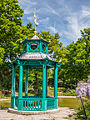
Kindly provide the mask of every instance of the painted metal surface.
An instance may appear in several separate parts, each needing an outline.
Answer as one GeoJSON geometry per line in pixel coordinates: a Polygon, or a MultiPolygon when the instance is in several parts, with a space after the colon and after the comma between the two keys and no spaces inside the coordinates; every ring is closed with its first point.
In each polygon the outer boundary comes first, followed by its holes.
{"type": "Polygon", "coordinates": [[[13,64],[12,69],[13,67],[12,72],[12,89],[11,102],[11,108],[15,108],[15,66],[13,64]]]}
{"type": "Polygon", "coordinates": [[[58,107],[57,86],[58,76],[58,62],[52,59],[48,54],[48,44],[50,43],[42,39],[34,39],[34,38],[30,40],[26,39],[25,39],[23,43],[23,54],[18,58],[12,62],[12,89],[11,104],[11,108],[13,108],[17,107],[19,111],[44,111],[52,109],[57,109],[58,107]],[[28,78],[29,70],[33,68],[37,69],[41,69],[43,70],[42,85],[42,97],[35,96],[35,97],[28,96],[28,78]],[[47,78],[48,80],[47,70],[51,68],[54,68],[54,97],[48,97],[47,94],[47,78]],[[15,97],[15,68],[18,67],[19,67],[19,96],[15,97]],[[22,96],[23,88],[23,68],[25,68],[26,69],[25,74],[25,96],[22,96]]]}
{"type": "Polygon", "coordinates": [[[32,53],[42,52],[43,53],[48,54],[48,46],[49,42],[42,39],[32,39],[28,40],[30,39],[25,39],[23,42],[23,53],[31,52],[32,53]],[[37,48],[36,49],[32,49],[31,46],[33,44],[37,44],[37,48]],[[43,46],[44,44],[46,49],[44,50],[43,51],[43,46]]]}
{"type": "Polygon", "coordinates": [[[35,96],[37,97],[30,97],[30,96],[27,98],[23,97],[20,99],[17,97],[15,97],[16,102],[16,106],[18,106],[18,102],[19,104],[21,101],[22,105],[21,103],[21,108],[17,110],[22,111],[44,111],[48,110],[55,109],[58,107],[56,106],[57,104],[56,98],[52,97],[49,97],[44,99],[41,97],[35,96]],[[45,103],[45,107],[44,105],[45,103]]]}
{"type": "Polygon", "coordinates": [[[25,96],[27,99],[28,95],[28,74],[29,70],[27,66],[26,68],[25,75],[26,80],[25,78],[25,96]]]}
{"type": "Polygon", "coordinates": [[[58,72],[57,63],[54,70],[54,97],[57,98],[57,94],[58,90],[57,92],[58,84],[58,72]]]}

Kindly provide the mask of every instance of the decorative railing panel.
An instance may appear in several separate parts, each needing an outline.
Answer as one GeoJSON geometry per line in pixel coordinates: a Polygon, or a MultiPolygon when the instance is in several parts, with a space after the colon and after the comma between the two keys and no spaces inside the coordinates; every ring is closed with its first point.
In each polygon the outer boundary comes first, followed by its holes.
{"type": "Polygon", "coordinates": [[[21,101],[22,105],[23,106],[21,106],[23,111],[41,111],[42,110],[42,106],[41,102],[42,104],[42,99],[38,98],[21,98],[23,99],[18,99],[21,101]]]}
{"type": "Polygon", "coordinates": [[[25,95],[23,98],[19,99],[17,98],[19,97],[15,97],[15,104],[17,108],[18,106],[18,110],[23,111],[43,111],[44,110],[43,105],[46,106],[45,109],[45,110],[56,109],[54,108],[58,108],[56,107],[58,103],[57,104],[57,100],[53,97],[44,98],[44,99],[41,97],[35,96],[37,97],[32,96],[28,96],[28,98],[25,98],[25,95]],[[43,103],[44,101],[45,105],[43,103]]]}
{"type": "Polygon", "coordinates": [[[47,110],[54,109],[55,107],[55,98],[48,98],[47,101],[47,110]]]}

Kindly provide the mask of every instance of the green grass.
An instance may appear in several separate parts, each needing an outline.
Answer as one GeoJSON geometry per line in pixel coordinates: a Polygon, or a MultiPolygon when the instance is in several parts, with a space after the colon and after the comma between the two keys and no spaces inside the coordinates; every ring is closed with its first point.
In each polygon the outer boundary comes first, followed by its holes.
{"type": "Polygon", "coordinates": [[[0,109],[9,108],[10,108],[10,101],[8,100],[3,100],[5,101],[0,101],[0,109]]]}
{"type": "Polygon", "coordinates": [[[3,94],[0,94],[0,98],[10,98],[12,96],[9,94],[5,94],[7,95],[3,94]]]}
{"type": "MultiPolygon", "coordinates": [[[[28,96],[36,96],[32,93],[28,93],[28,96]]],[[[23,92],[23,96],[25,96],[25,92],[23,92]]]]}
{"type": "MultiPolygon", "coordinates": [[[[68,107],[76,109],[78,106],[79,108],[79,106],[81,103],[79,98],[59,98],[59,99],[58,103],[59,107],[68,107]]],[[[6,101],[0,101],[0,108],[9,108],[10,106],[10,101],[8,100],[6,101]]]]}
{"type": "Polygon", "coordinates": [[[58,102],[58,106],[61,107],[67,107],[75,109],[79,107],[81,103],[81,102],[79,98],[59,98],[58,102]]]}
{"type": "Polygon", "coordinates": [[[6,96],[4,94],[0,94],[0,98],[4,98],[6,96]]]}

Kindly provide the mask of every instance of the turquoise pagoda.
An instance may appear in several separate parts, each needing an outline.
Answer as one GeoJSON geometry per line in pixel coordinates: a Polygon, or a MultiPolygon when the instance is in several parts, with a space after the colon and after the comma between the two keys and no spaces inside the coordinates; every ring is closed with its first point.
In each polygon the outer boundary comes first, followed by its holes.
{"type": "Polygon", "coordinates": [[[11,103],[11,108],[13,109],[17,109],[19,111],[46,111],[52,109],[57,109],[58,107],[58,100],[57,91],[58,73],[58,62],[56,61],[48,55],[48,46],[49,42],[48,42],[43,39],[37,38],[39,37],[35,34],[32,39],[25,39],[23,42],[23,54],[15,60],[12,63],[12,86],[11,103]],[[28,78],[29,70],[34,69],[42,69],[42,96],[28,96],[28,78]],[[54,68],[54,97],[51,97],[47,96],[47,78],[48,78],[47,74],[47,70],[53,68],[54,68]],[[17,67],[19,67],[19,95],[17,96],[15,96],[15,72],[17,67]],[[22,95],[23,89],[23,69],[25,69],[25,96],[22,95]]]}

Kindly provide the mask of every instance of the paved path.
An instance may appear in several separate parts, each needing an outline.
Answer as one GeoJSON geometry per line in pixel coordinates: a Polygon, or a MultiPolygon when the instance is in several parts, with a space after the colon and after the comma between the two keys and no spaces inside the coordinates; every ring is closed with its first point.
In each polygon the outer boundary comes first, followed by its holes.
{"type": "Polygon", "coordinates": [[[10,99],[0,98],[0,101],[8,100],[12,100],[10,99]]]}
{"type": "Polygon", "coordinates": [[[24,115],[20,115],[9,113],[8,114],[7,110],[0,110],[0,120],[68,120],[65,118],[69,116],[67,115],[71,115],[75,113],[74,109],[70,109],[66,107],[60,107],[60,112],[54,113],[56,114],[50,114],[52,113],[48,114],[36,115],[27,115],[29,116],[24,115]]]}
{"type": "Polygon", "coordinates": [[[58,98],[77,98],[77,96],[58,96],[58,98]]]}

